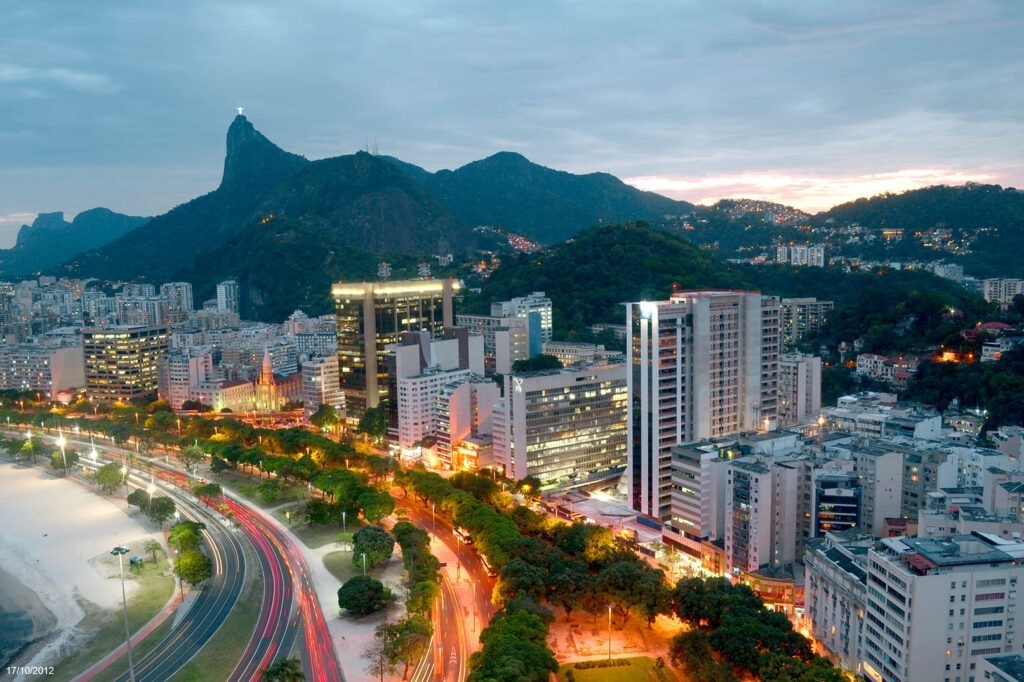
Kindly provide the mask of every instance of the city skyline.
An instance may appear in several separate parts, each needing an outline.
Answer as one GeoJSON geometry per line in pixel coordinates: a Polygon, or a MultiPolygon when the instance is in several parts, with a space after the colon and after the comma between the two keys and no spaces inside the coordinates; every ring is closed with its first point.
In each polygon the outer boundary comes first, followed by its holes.
{"type": "Polygon", "coordinates": [[[394,5],[370,9],[307,3],[297,11],[264,4],[220,2],[134,9],[21,6],[0,10],[11,37],[0,46],[0,83],[6,85],[4,151],[0,175],[0,245],[10,245],[18,228],[40,212],[63,210],[69,216],[98,205],[135,215],[156,215],[217,186],[223,157],[223,133],[239,105],[281,146],[316,160],[369,147],[432,170],[457,167],[502,150],[518,151],[537,163],[573,173],[607,171],[639,187],[700,203],[727,196],[773,199],[812,211],[861,196],[933,184],[977,181],[1021,185],[1020,136],[1013,131],[1021,104],[1019,30],[1024,10],[996,2],[800,7],[778,4],[745,9],[648,5],[643,8],[529,5],[487,8],[394,5]]]}

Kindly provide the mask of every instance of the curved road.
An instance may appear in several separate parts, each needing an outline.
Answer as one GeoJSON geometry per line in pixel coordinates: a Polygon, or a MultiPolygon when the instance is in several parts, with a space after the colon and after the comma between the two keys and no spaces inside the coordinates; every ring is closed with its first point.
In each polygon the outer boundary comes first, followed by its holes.
{"type": "MultiPolygon", "coordinates": [[[[298,587],[298,616],[301,620],[304,645],[304,661],[308,672],[307,679],[330,682],[345,682],[330,632],[316,596],[316,590],[304,559],[292,536],[260,512],[232,498],[227,503],[250,537],[261,536],[273,552],[276,559],[298,587]]],[[[292,626],[288,628],[282,641],[294,643],[297,632],[292,620],[292,626]]],[[[274,660],[272,651],[258,661],[257,672],[274,660]]],[[[232,679],[253,679],[241,674],[241,665],[232,679]]],[[[285,649],[282,645],[280,656],[286,655],[291,648],[285,649]]]]}

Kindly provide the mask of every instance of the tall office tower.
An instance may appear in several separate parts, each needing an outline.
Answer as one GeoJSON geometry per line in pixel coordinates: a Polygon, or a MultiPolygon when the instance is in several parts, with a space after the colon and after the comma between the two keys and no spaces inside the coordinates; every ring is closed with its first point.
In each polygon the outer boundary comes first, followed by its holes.
{"type": "Polygon", "coordinates": [[[627,368],[622,364],[541,371],[505,376],[504,396],[495,407],[493,417],[494,463],[504,467],[507,476],[516,480],[535,476],[545,488],[566,489],[617,482],[626,463],[626,431],[628,400],[625,377],[627,368]]]}
{"type": "Polygon", "coordinates": [[[491,317],[517,317],[527,321],[529,344],[529,353],[531,357],[541,353],[544,342],[551,341],[553,337],[552,314],[552,301],[542,292],[533,292],[528,296],[514,298],[509,301],[491,303],[491,317]]]}
{"type": "Polygon", "coordinates": [[[819,301],[811,296],[804,298],[785,298],[781,300],[780,309],[780,315],[781,341],[784,348],[790,348],[801,341],[820,332],[834,306],[834,301],[819,301]]]}
{"type": "Polygon", "coordinates": [[[217,310],[224,311],[240,314],[240,306],[239,285],[237,281],[233,280],[229,280],[217,284],[216,290],[217,310]]]}
{"type": "Polygon", "coordinates": [[[166,301],[167,305],[165,318],[168,324],[184,321],[194,309],[192,285],[188,282],[169,282],[160,285],[160,294],[166,301]]]}
{"type": "Polygon", "coordinates": [[[792,353],[779,356],[778,425],[782,428],[814,422],[819,416],[821,411],[821,359],[815,356],[792,353]]]}
{"type": "Polygon", "coordinates": [[[628,435],[630,460],[627,472],[632,506],[640,512],[662,520],[670,514],[671,458],[673,445],[772,427],[777,416],[778,370],[778,300],[755,292],[719,291],[676,292],[668,301],[629,303],[627,321],[633,337],[626,354],[631,370],[627,375],[632,405],[628,435]]]}
{"type": "Polygon", "coordinates": [[[166,327],[157,326],[88,328],[83,330],[83,347],[87,393],[90,399],[99,403],[107,404],[119,401],[123,402],[155,395],[158,389],[158,368],[160,361],[168,352],[168,335],[166,327]]]}
{"type": "Polygon", "coordinates": [[[359,419],[368,408],[375,407],[388,398],[389,378],[386,357],[388,344],[396,343],[403,332],[426,330],[436,335],[453,323],[453,298],[460,288],[459,282],[451,280],[414,280],[361,283],[337,283],[332,288],[337,314],[339,371],[340,385],[345,394],[348,417],[359,419]]]}

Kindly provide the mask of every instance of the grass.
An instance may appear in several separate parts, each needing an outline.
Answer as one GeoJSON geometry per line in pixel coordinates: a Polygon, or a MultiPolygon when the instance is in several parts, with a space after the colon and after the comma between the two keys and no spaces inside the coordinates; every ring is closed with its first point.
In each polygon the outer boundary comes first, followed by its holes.
{"type": "Polygon", "coordinates": [[[229,617],[213,637],[187,665],[172,678],[175,682],[198,682],[204,680],[227,679],[239,660],[252,635],[257,620],[263,592],[262,577],[257,577],[248,581],[229,617]]]}
{"type": "MultiPolygon", "coordinates": [[[[352,578],[362,574],[361,564],[354,564],[352,558],[352,552],[346,551],[336,551],[324,555],[323,560],[325,566],[334,577],[343,583],[352,578]]],[[[385,571],[396,558],[392,557],[389,561],[382,565],[374,568],[367,568],[367,575],[380,579],[385,571]]]]}
{"type": "MultiPolygon", "coordinates": [[[[333,524],[325,525],[310,525],[301,518],[296,518],[301,507],[293,510],[290,527],[285,519],[284,509],[275,511],[274,515],[289,527],[290,531],[310,549],[316,549],[328,544],[338,542],[342,531],[342,526],[333,524]]],[[[366,524],[362,519],[348,519],[345,528],[350,536],[366,524]]]]}
{"type": "Polygon", "coordinates": [[[630,665],[617,667],[582,669],[575,669],[573,663],[561,666],[558,673],[558,681],[563,682],[569,679],[565,673],[572,668],[576,682],[678,682],[681,678],[667,666],[660,668],[656,667],[656,660],[648,657],[629,658],[630,665]]]}
{"type": "MultiPolygon", "coordinates": [[[[59,673],[56,679],[71,679],[108,653],[124,643],[125,635],[123,618],[119,609],[107,611],[96,608],[87,609],[85,620],[79,626],[81,630],[93,633],[81,648],[60,662],[56,669],[59,673]]],[[[174,579],[167,572],[168,565],[165,557],[160,556],[155,564],[147,560],[140,571],[127,571],[125,579],[133,581],[139,586],[127,604],[129,627],[133,633],[151,620],[167,603],[175,589],[174,579]]],[[[147,651],[155,645],[170,627],[170,619],[135,647],[132,651],[147,651]]],[[[112,664],[105,673],[118,669],[123,673],[127,670],[127,661],[124,657],[123,661],[112,664]]]]}

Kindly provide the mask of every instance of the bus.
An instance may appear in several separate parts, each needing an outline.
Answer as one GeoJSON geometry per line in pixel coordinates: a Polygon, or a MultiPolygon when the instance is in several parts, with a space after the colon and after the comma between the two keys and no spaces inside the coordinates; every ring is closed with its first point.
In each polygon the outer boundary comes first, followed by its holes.
{"type": "Polygon", "coordinates": [[[488,576],[493,577],[498,576],[498,571],[493,568],[489,563],[484,555],[480,554],[480,558],[484,569],[488,576]]]}
{"type": "Polygon", "coordinates": [[[459,540],[461,542],[468,545],[473,544],[473,540],[470,534],[464,529],[458,526],[454,526],[453,529],[454,533],[459,540]]]}

